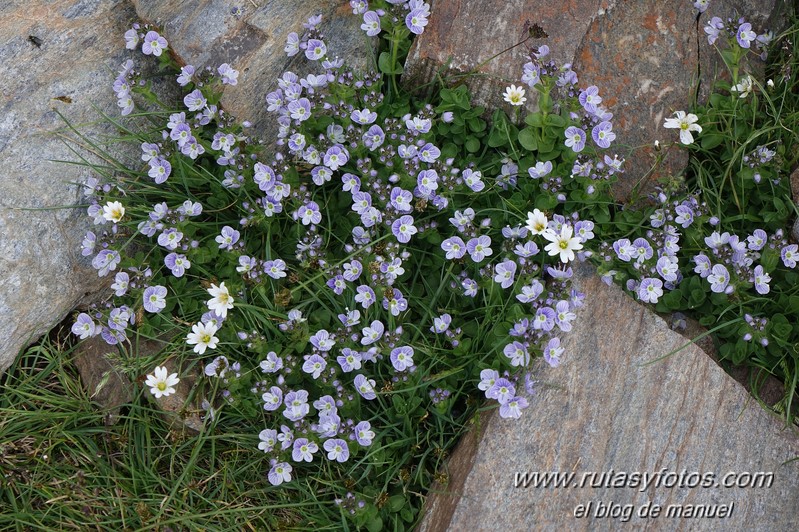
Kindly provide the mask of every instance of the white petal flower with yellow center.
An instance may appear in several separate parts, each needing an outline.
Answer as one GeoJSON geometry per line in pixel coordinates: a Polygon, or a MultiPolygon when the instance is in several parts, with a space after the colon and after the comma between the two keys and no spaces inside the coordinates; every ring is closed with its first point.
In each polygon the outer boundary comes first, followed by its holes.
{"type": "Polygon", "coordinates": [[[219,286],[212,283],[211,288],[207,289],[208,293],[213,297],[207,303],[208,308],[224,319],[227,315],[227,310],[233,308],[234,298],[229,293],[223,281],[219,286]]]}
{"type": "Polygon", "coordinates": [[[112,201],[107,203],[103,208],[103,213],[102,215],[105,220],[117,223],[121,220],[125,213],[125,208],[120,202],[116,201],[112,201]]]}
{"type": "Polygon", "coordinates": [[[512,84],[511,86],[506,88],[504,95],[504,100],[514,106],[521,106],[526,102],[525,91],[524,87],[517,87],[512,84]]]}
{"type": "Polygon", "coordinates": [[[528,217],[526,227],[532,235],[542,235],[547,228],[548,221],[545,214],[538,209],[534,209],[534,212],[528,212],[528,217]]]}
{"type": "Polygon", "coordinates": [[[694,140],[691,132],[694,131],[701,134],[702,127],[696,123],[698,119],[697,115],[691,114],[687,114],[683,111],[675,111],[675,117],[666,119],[664,125],[665,128],[671,128],[680,129],[680,142],[687,145],[693,143],[694,140]]]}
{"type": "Polygon", "coordinates": [[[187,344],[194,345],[193,351],[201,355],[204,354],[207,348],[213,349],[216,348],[219,340],[215,335],[218,329],[213,323],[204,323],[200,322],[192,326],[192,332],[187,335],[186,340],[187,344]]]}
{"type": "Polygon", "coordinates": [[[550,256],[560,255],[561,262],[567,263],[575,259],[575,255],[574,251],[582,250],[583,246],[579,237],[573,237],[573,228],[569,225],[563,224],[559,234],[551,229],[547,229],[541,235],[551,243],[544,247],[550,256]]]}
{"type": "Polygon", "coordinates": [[[177,373],[168,374],[168,371],[166,367],[158,366],[155,369],[153,374],[147,376],[145,383],[146,386],[150,388],[150,392],[154,395],[156,399],[176,393],[175,386],[179,383],[180,379],[177,377],[177,373]]]}

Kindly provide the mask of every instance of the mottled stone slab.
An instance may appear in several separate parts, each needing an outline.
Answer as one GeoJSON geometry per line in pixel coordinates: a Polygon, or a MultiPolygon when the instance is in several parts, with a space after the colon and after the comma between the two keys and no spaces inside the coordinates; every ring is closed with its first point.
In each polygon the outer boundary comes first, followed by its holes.
{"type": "MultiPolygon", "coordinates": [[[[681,173],[688,158],[683,151],[671,150],[656,170],[651,171],[656,161],[653,152],[654,140],[676,140],[675,133],[662,129],[663,120],[674,111],[688,109],[693,101],[697,76],[706,89],[722,67],[714,48],[708,46],[703,28],[709,16],[744,16],[757,28],[777,28],[785,24],[786,0],[720,0],[711,2],[709,10],[698,21],[691,2],[664,2],[653,0],[609,0],[575,1],[528,0],[513,2],[502,0],[439,0],[432,2],[432,16],[426,30],[416,41],[408,60],[405,84],[409,87],[422,86],[435,78],[435,73],[443,68],[442,76],[456,76],[476,69],[477,73],[468,82],[477,102],[490,108],[508,106],[502,99],[502,91],[510,82],[518,85],[527,45],[516,47],[485,63],[495,55],[520,42],[525,36],[525,26],[536,23],[550,36],[527,42],[534,45],[548,44],[557,63],[572,63],[583,88],[595,83],[614,117],[617,150],[627,158],[626,170],[614,192],[619,199],[628,198],[636,184],[650,182],[659,176],[681,173]]],[[[535,109],[537,101],[536,95],[528,91],[528,108],[535,109]]]]}
{"type": "Polygon", "coordinates": [[[324,33],[329,55],[343,58],[351,65],[363,69],[370,65],[373,40],[366,37],[360,28],[361,20],[353,15],[348,3],[337,0],[319,0],[300,2],[285,0],[221,2],[216,0],[198,0],[190,2],[175,0],[132,0],[140,18],[162,25],[171,48],[183,61],[198,68],[209,66],[215,69],[220,63],[228,63],[241,72],[236,86],[226,88],[222,100],[225,109],[241,120],[250,120],[256,132],[267,142],[272,142],[277,128],[274,115],[266,111],[265,95],[277,87],[277,79],[286,69],[301,75],[323,72],[321,66],[308,61],[301,55],[290,58],[283,52],[288,32],[303,33],[303,23],[312,15],[321,14],[323,18],[320,27],[324,33]]]}
{"type": "Polygon", "coordinates": [[[0,79],[0,275],[0,371],[5,370],[23,347],[47,331],[101,283],[96,274],[79,252],[79,244],[87,228],[83,209],[69,208],[81,200],[79,187],[75,184],[89,173],[79,166],[51,162],[58,159],[77,161],[76,157],[62,141],[57,132],[64,126],[57,111],[89,134],[103,132],[102,128],[90,124],[100,118],[91,105],[113,114],[119,113],[110,85],[126,54],[121,36],[135,14],[127,1],[56,0],[47,2],[8,0],[0,3],[0,58],[4,72],[0,79]]]}
{"type": "Polygon", "coordinates": [[[784,422],[763,409],[698,347],[691,344],[669,357],[661,358],[687,343],[660,318],[625,295],[618,287],[606,287],[588,268],[580,268],[576,285],[586,294],[586,306],[578,311],[579,325],[566,337],[564,363],[557,369],[538,366],[539,389],[521,420],[503,420],[493,413],[485,416],[454,453],[449,463],[449,484],[435,488],[427,503],[428,511],[420,527],[420,531],[461,530],[610,530],[629,529],[680,530],[754,530],[773,531],[794,530],[799,504],[799,462],[789,462],[799,456],[799,439],[794,429],[784,429],[784,422]],[[767,488],[604,487],[589,487],[574,488],[515,488],[515,472],[574,472],[578,481],[584,474],[610,472],[658,474],[684,473],[715,474],[719,481],[729,472],[773,472],[773,484],[767,488]],[[648,503],[662,506],[664,515],[652,520],[633,516],[627,524],[618,519],[593,517],[599,504],[632,505],[636,512],[648,503]],[[730,518],[665,518],[669,505],[733,505],[730,518]],[[593,502],[590,518],[574,518],[575,508],[593,502]]]}

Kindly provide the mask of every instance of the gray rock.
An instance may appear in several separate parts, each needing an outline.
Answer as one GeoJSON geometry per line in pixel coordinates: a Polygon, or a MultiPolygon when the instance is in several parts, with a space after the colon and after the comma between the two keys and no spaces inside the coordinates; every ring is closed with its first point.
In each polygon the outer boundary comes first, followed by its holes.
{"type": "MultiPolygon", "coordinates": [[[[744,16],[757,28],[777,29],[786,20],[780,17],[789,3],[784,0],[714,0],[698,24],[690,2],[664,2],[633,0],[617,0],[589,2],[573,0],[528,0],[516,2],[501,0],[463,0],[458,2],[433,1],[430,21],[424,32],[415,42],[408,59],[404,84],[410,88],[426,85],[445,64],[442,76],[456,76],[477,69],[477,75],[470,77],[467,83],[479,104],[493,108],[510,106],[502,101],[503,89],[511,83],[519,84],[527,46],[547,44],[557,64],[572,63],[583,87],[594,84],[599,87],[603,102],[615,116],[616,149],[627,159],[626,171],[613,191],[619,199],[628,198],[638,181],[652,182],[659,176],[682,173],[688,156],[683,151],[671,150],[655,171],[650,173],[655,161],[653,146],[655,140],[674,140],[673,132],[662,129],[663,120],[674,111],[688,109],[693,101],[693,92],[697,71],[701,73],[702,88],[707,88],[722,68],[716,52],[707,43],[703,27],[709,16],[744,16]],[[525,27],[537,23],[549,36],[508,50],[485,64],[493,56],[519,43],[526,37],[525,27]],[[492,38],[474,38],[489,31],[492,38]]],[[[528,91],[528,108],[536,109],[537,95],[528,91]]]]}
{"type": "Polygon", "coordinates": [[[100,285],[96,274],[79,252],[79,244],[87,228],[83,209],[73,207],[80,199],[79,181],[90,173],[80,166],[52,162],[56,160],[79,160],[59,138],[64,124],[58,116],[58,111],[73,123],[83,124],[86,133],[100,133],[104,128],[88,125],[99,118],[92,104],[107,112],[118,113],[110,84],[125,55],[121,36],[135,13],[124,0],[94,1],[58,0],[44,3],[21,0],[8,0],[0,4],[0,59],[3,65],[0,87],[2,98],[0,120],[0,262],[0,344],[0,371],[5,370],[13,361],[19,350],[45,332],[100,285]]]}
{"type": "Polygon", "coordinates": [[[371,62],[373,39],[368,39],[360,28],[361,20],[353,15],[347,3],[336,0],[318,0],[307,2],[275,0],[252,3],[243,1],[233,3],[204,0],[197,2],[150,0],[132,0],[140,18],[162,25],[173,52],[183,61],[198,68],[209,67],[215,68],[222,63],[229,63],[240,72],[237,86],[226,87],[222,100],[223,107],[239,119],[252,121],[255,132],[268,143],[275,138],[277,127],[274,115],[266,111],[265,97],[267,93],[277,88],[277,80],[284,71],[290,70],[300,75],[321,72],[321,68],[306,60],[301,54],[292,58],[285,56],[284,47],[288,33],[292,31],[302,34],[302,24],[312,15],[321,14],[323,18],[320,27],[324,34],[329,54],[343,58],[353,67],[364,70],[371,62]]]}
{"type": "Polygon", "coordinates": [[[799,463],[792,461],[799,453],[799,438],[794,430],[784,428],[784,422],[761,408],[746,392],[702,351],[671,330],[663,320],[625,295],[618,287],[606,287],[588,268],[579,268],[576,284],[586,294],[585,307],[578,311],[579,325],[566,337],[564,363],[558,368],[536,367],[540,386],[520,420],[503,420],[494,412],[484,415],[454,453],[448,465],[448,485],[434,487],[419,531],[459,530],[614,530],[624,528],[779,531],[794,529],[799,503],[799,463]],[[629,487],[515,488],[516,472],[575,472],[577,480],[590,473],[615,472],[656,474],[664,469],[690,480],[689,473],[714,473],[719,481],[729,472],[773,472],[773,483],[769,488],[629,487]],[[650,503],[662,506],[663,515],[654,520],[634,516],[625,525],[618,518],[574,517],[577,506],[592,503],[592,517],[600,504],[632,505],[636,511],[650,503]],[[665,518],[668,505],[733,505],[730,518],[665,518]],[[669,357],[663,356],[686,346],[669,357]]]}

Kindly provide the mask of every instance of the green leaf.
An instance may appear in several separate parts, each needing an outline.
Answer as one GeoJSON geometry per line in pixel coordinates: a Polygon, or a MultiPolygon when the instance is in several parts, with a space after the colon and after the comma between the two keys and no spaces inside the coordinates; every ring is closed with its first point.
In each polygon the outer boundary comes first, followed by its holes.
{"type": "Polygon", "coordinates": [[[714,148],[720,145],[725,139],[724,135],[716,134],[708,134],[702,136],[700,144],[703,149],[709,150],[714,148]]]}
{"type": "Polygon", "coordinates": [[[479,140],[473,137],[469,137],[466,142],[465,145],[466,150],[470,153],[475,153],[479,151],[481,146],[479,140]]]}
{"type": "Polygon", "coordinates": [[[518,139],[520,144],[526,149],[530,151],[535,151],[538,149],[538,145],[537,136],[534,131],[530,128],[525,128],[519,131],[518,139]]]}
{"type": "Polygon", "coordinates": [[[402,495],[395,495],[390,497],[388,503],[389,511],[393,513],[399,512],[406,504],[406,498],[402,495]]]}
{"type": "Polygon", "coordinates": [[[402,65],[397,64],[393,64],[391,60],[391,55],[387,52],[382,52],[379,57],[378,62],[378,67],[381,73],[388,74],[400,74],[404,71],[402,65]]]}

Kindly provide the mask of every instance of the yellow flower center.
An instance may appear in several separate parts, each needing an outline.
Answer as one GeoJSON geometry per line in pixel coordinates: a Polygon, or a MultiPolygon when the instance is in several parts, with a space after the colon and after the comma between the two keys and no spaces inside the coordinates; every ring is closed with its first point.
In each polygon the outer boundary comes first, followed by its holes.
{"type": "Polygon", "coordinates": [[[159,391],[165,391],[166,389],[166,383],[162,381],[157,384],[157,387],[159,391]]]}
{"type": "Polygon", "coordinates": [[[567,249],[568,245],[568,242],[564,240],[562,240],[561,242],[560,240],[559,247],[562,249],[567,249]]]}

